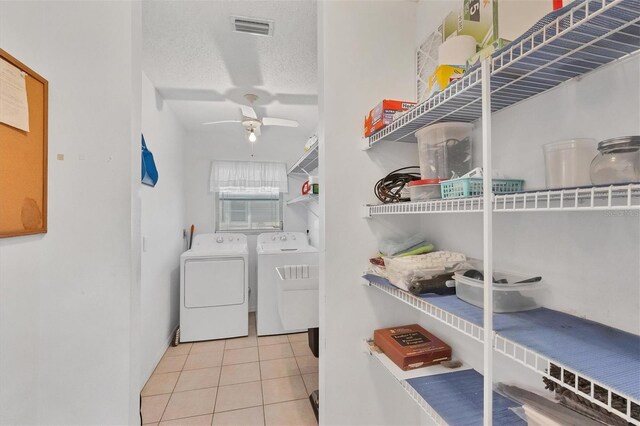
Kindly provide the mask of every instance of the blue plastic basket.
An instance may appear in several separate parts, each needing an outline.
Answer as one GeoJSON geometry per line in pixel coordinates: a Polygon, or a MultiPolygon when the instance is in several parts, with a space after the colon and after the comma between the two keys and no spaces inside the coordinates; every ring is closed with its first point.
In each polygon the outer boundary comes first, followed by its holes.
{"type": "MultiPolygon", "coordinates": [[[[453,179],[441,182],[441,195],[443,199],[481,196],[483,193],[483,178],[468,178],[461,178],[453,179]]],[[[524,180],[514,179],[493,179],[492,184],[493,194],[500,194],[518,192],[522,191],[524,180]]]]}

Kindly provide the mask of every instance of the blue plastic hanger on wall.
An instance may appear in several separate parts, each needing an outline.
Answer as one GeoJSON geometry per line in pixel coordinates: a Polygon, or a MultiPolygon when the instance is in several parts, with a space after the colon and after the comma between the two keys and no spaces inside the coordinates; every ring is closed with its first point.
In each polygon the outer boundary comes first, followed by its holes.
{"type": "Polygon", "coordinates": [[[145,141],[143,134],[141,139],[142,143],[142,155],[141,159],[142,163],[141,168],[141,182],[146,185],[154,187],[158,180],[158,172],[155,163],[153,155],[147,147],[145,141]]]}

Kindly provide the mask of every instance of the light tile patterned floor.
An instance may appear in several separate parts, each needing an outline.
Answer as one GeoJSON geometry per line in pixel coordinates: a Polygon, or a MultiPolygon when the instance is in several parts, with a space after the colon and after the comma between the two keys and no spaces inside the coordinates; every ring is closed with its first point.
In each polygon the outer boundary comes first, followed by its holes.
{"type": "Polygon", "coordinates": [[[250,314],[249,336],[233,339],[181,344],[176,347],[169,347],[142,391],[142,412],[144,424],[164,425],[265,426],[316,426],[317,422],[307,396],[318,387],[318,361],[311,352],[308,346],[306,333],[275,336],[256,337],[255,315],[250,314]]]}

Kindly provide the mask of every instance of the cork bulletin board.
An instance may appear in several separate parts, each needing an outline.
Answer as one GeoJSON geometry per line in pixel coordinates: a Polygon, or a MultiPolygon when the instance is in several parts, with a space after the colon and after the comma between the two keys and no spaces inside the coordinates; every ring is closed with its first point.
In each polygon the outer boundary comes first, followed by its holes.
{"type": "Polygon", "coordinates": [[[21,71],[25,81],[28,109],[28,132],[0,121],[0,238],[45,233],[47,232],[47,157],[48,81],[0,48],[0,61],[4,61],[3,65],[10,64],[21,71]]]}

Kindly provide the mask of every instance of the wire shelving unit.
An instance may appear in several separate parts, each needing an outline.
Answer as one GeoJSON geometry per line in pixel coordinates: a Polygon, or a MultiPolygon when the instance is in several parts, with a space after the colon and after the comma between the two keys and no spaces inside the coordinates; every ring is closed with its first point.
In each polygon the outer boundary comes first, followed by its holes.
{"type": "MultiPolygon", "coordinates": [[[[599,187],[532,191],[509,194],[494,194],[492,205],[494,212],[526,212],[573,211],[616,211],[620,212],[640,210],[640,184],[627,184],[599,187]]],[[[370,217],[384,215],[412,214],[451,213],[464,213],[483,212],[483,197],[478,197],[414,202],[395,203],[365,206],[364,217],[370,217]]]]}
{"type": "Polygon", "coordinates": [[[304,194],[306,195],[301,195],[292,199],[287,201],[286,204],[289,205],[301,203],[308,203],[313,201],[317,201],[319,196],[318,194],[304,194]]]}
{"type": "MultiPolygon", "coordinates": [[[[403,371],[390,360],[387,356],[380,352],[372,341],[364,339],[365,352],[369,354],[397,380],[402,387],[425,412],[436,425],[458,424],[462,421],[468,425],[482,425],[478,415],[482,405],[482,375],[465,364],[455,369],[451,369],[436,365],[413,370],[403,371]]],[[[493,399],[501,408],[494,413],[494,424],[504,426],[525,426],[526,423],[510,410],[521,405],[493,391],[493,399]]]]}
{"type": "MultiPolygon", "coordinates": [[[[418,377],[430,374],[446,373],[443,367],[436,366],[407,371],[403,371],[398,367],[385,355],[376,350],[375,346],[370,339],[365,339],[363,343],[365,353],[369,354],[397,380],[402,387],[411,397],[417,404],[419,404],[426,413],[436,425],[445,425],[447,424],[440,416],[408,383],[407,379],[418,377]]],[[[464,366],[460,369],[468,369],[468,366],[464,366]]]]}
{"type": "MultiPolygon", "coordinates": [[[[561,386],[570,389],[590,402],[606,409],[635,425],[640,425],[640,414],[632,415],[640,409],[640,387],[634,386],[633,376],[623,374],[624,371],[640,372],[640,337],[563,313],[542,308],[535,311],[510,314],[495,314],[495,329],[492,334],[491,345],[492,349],[535,371],[561,386]],[[537,339],[548,336],[560,341],[583,340],[595,347],[566,344],[567,348],[560,344],[550,349],[532,348],[531,335],[537,339]],[[599,344],[594,338],[597,334],[611,341],[602,342],[602,350],[594,346],[599,344]],[[584,352],[586,357],[573,361],[576,352],[584,352]],[[522,324],[533,324],[529,328],[522,324]]],[[[385,279],[369,273],[363,277],[369,285],[464,334],[483,343],[483,309],[471,305],[453,296],[420,297],[395,287],[385,279]]],[[[635,383],[640,386],[640,376],[635,383]]]]}
{"type": "MultiPolygon", "coordinates": [[[[636,0],[586,0],[577,1],[565,8],[548,15],[525,34],[492,56],[490,61],[491,101],[491,112],[498,111],[551,89],[566,81],[582,76],[602,66],[637,52],[640,48],[639,24],[640,20],[640,3],[636,0]]],[[[439,122],[455,121],[472,122],[482,116],[481,68],[474,68],[466,75],[443,91],[413,108],[397,120],[369,137],[364,146],[369,147],[382,140],[416,143],[414,132],[425,126],[439,122]]]]}
{"type": "Polygon", "coordinates": [[[295,176],[304,177],[306,176],[318,167],[319,152],[318,149],[318,142],[315,142],[310,148],[307,152],[305,152],[287,172],[287,176],[295,176]]]}
{"type": "MultiPolygon", "coordinates": [[[[640,426],[640,386],[629,386],[629,373],[640,371],[638,335],[610,341],[612,350],[600,353],[594,363],[572,350],[587,352],[599,349],[587,340],[574,340],[543,321],[545,316],[552,317],[563,314],[544,309],[536,340],[529,340],[528,329],[514,334],[504,327],[506,321],[527,321],[527,316],[492,314],[493,212],[562,211],[608,211],[621,214],[640,211],[640,184],[527,192],[499,195],[491,194],[491,122],[492,114],[550,90],[563,83],[579,78],[600,67],[637,54],[640,50],[640,0],[576,0],[567,6],[546,16],[519,38],[484,61],[442,92],[413,108],[385,128],[363,140],[363,149],[368,149],[380,141],[416,142],[415,131],[430,124],[454,121],[471,122],[481,118],[482,124],[483,182],[484,193],[482,197],[459,200],[443,200],[364,207],[364,216],[400,214],[483,212],[484,291],[484,309],[467,310],[456,304],[455,297],[421,298],[405,292],[379,280],[367,278],[371,286],[397,299],[483,343],[483,423],[492,424],[497,407],[492,396],[494,351],[503,354],[538,372],[560,386],[574,391],[586,400],[604,408],[632,424],[640,426]],[[574,342],[564,353],[537,344],[547,338],[574,342]],[[626,358],[617,361],[622,370],[612,369],[608,355],[624,354],[626,358]],[[637,349],[629,356],[629,347],[637,349]]],[[[575,317],[563,318],[572,327],[589,330],[592,324],[575,317]]],[[[595,330],[608,339],[624,332],[598,325],[595,330]]]]}

